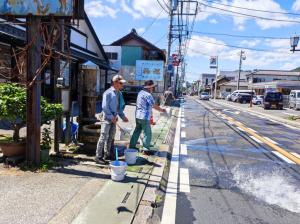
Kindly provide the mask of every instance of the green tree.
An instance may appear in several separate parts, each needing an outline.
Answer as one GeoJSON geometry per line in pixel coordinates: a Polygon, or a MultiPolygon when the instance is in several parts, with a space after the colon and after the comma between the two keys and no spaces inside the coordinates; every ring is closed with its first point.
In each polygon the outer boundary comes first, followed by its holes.
{"type": "MultiPolygon", "coordinates": [[[[12,128],[14,132],[13,135],[13,140],[17,142],[20,140],[20,133],[19,135],[20,130],[26,123],[26,89],[16,84],[10,84],[4,83],[6,84],[0,84],[0,119],[6,120],[6,121],[10,122],[12,128]]],[[[46,101],[42,96],[41,99],[41,116],[42,124],[47,123],[56,118],[62,115],[62,108],[61,104],[51,104],[46,101]]]]}

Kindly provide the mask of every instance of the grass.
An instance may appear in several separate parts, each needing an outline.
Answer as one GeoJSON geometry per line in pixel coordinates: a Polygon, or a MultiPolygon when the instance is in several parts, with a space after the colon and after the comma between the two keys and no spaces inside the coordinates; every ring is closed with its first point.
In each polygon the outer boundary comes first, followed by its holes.
{"type": "Polygon", "coordinates": [[[13,142],[13,140],[11,136],[9,135],[0,135],[0,143],[8,143],[13,142]]]}
{"type": "Polygon", "coordinates": [[[300,119],[300,117],[298,116],[290,115],[289,117],[288,115],[288,120],[296,121],[300,119]]]}
{"type": "Polygon", "coordinates": [[[41,164],[39,166],[35,165],[29,165],[25,162],[21,163],[20,165],[20,169],[23,171],[40,172],[47,172],[51,169],[55,167],[57,167],[60,165],[55,161],[50,159],[49,161],[41,162],[41,164]]]}

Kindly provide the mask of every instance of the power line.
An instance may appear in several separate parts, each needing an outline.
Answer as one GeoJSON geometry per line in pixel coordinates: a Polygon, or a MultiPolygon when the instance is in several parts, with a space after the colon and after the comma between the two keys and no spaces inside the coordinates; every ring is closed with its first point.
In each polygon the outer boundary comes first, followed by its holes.
{"type": "Polygon", "coordinates": [[[157,44],[166,37],[168,33],[165,33],[162,37],[157,40],[154,44],[155,46],[157,44]]]}
{"type": "Polygon", "coordinates": [[[163,11],[162,9],[160,12],[152,21],[146,28],[145,30],[141,35],[141,37],[147,32],[158,19],[161,15],[163,11]]]}
{"type": "Polygon", "coordinates": [[[272,51],[265,49],[261,49],[246,47],[233,45],[220,43],[213,42],[202,40],[191,38],[190,39],[201,42],[211,44],[222,46],[224,46],[232,48],[240,49],[244,49],[252,51],[266,52],[273,53],[285,53],[283,52],[276,51],[272,51]]]}
{"type": "Polygon", "coordinates": [[[258,39],[274,39],[283,40],[287,39],[285,40],[291,39],[287,37],[282,37],[266,36],[254,36],[256,35],[251,36],[243,35],[239,35],[223,33],[218,33],[204,32],[198,31],[194,31],[192,32],[206,35],[219,36],[226,36],[240,38],[258,39]]]}
{"type": "Polygon", "coordinates": [[[164,11],[168,14],[169,14],[169,10],[167,9],[165,9],[165,8],[159,0],[156,0],[158,4],[159,4],[163,11],[164,11]]]}
{"type": "Polygon", "coordinates": [[[250,11],[263,12],[277,14],[289,15],[293,15],[300,16],[300,14],[299,13],[285,12],[274,11],[262,10],[250,8],[243,7],[230,5],[221,3],[222,2],[218,2],[211,0],[204,0],[205,2],[212,3],[219,5],[225,6],[233,8],[242,9],[250,11]]]}
{"type": "Polygon", "coordinates": [[[253,15],[246,14],[244,13],[236,12],[234,11],[221,8],[220,8],[213,6],[202,3],[200,3],[200,4],[205,6],[211,8],[223,11],[228,12],[235,14],[241,15],[254,18],[259,19],[273,21],[283,22],[292,23],[300,23],[300,21],[296,20],[289,20],[279,19],[275,19],[264,17],[253,15]]]}

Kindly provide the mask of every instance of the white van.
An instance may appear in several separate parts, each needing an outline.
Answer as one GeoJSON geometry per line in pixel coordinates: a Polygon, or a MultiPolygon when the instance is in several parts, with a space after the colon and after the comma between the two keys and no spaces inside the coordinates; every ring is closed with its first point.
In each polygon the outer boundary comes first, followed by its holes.
{"type": "Polygon", "coordinates": [[[289,108],[294,108],[296,110],[300,109],[300,90],[293,90],[290,92],[289,99],[289,108]]]}

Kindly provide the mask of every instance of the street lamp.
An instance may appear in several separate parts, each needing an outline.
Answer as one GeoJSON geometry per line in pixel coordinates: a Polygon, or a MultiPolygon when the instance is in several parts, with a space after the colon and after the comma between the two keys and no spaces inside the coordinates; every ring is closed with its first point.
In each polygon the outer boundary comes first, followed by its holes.
{"type": "Polygon", "coordinates": [[[300,50],[297,50],[296,48],[298,45],[299,40],[299,36],[295,35],[294,35],[290,37],[290,43],[291,49],[290,52],[291,50],[294,54],[295,51],[300,51],[300,50]]]}

